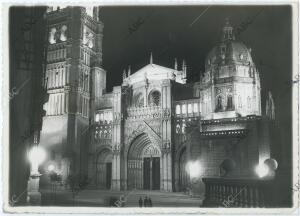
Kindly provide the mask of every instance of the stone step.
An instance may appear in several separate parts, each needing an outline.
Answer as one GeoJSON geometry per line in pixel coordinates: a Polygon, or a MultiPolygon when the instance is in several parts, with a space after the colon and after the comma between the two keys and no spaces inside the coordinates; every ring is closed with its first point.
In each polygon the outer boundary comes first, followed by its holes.
{"type": "Polygon", "coordinates": [[[71,191],[67,190],[57,190],[55,197],[52,190],[44,190],[42,194],[44,202],[43,205],[53,205],[80,206],[96,206],[107,207],[119,200],[122,194],[124,196],[126,201],[124,205],[126,207],[139,207],[138,201],[140,197],[145,198],[145,196],[150,197],[152,201],[153,207],[199,207],[203,199],[199,198],[191,197],[186,194],[178,192],[172,193],[173,192],[151,191],[138,190],[130,191],[122,191],[100,190],[87,190],[80,191],[73,199],[71,191]]]}

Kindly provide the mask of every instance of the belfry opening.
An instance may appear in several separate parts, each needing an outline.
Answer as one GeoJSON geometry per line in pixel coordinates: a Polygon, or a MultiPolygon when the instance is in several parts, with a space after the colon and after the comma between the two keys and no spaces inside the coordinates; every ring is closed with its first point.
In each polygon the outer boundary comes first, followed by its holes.
{"type": "Polygon", "coordinates": [[[151,141],[146,133],[144,133],[139,135],[135,138],[131,144],[128,152],[127,165],[127,173],[128,179],[127,183],[128,189],[133,189],[154,190],[160,190],[161,180],[161,152],[159,146],[155,143],[151,142],[151,141]]]}

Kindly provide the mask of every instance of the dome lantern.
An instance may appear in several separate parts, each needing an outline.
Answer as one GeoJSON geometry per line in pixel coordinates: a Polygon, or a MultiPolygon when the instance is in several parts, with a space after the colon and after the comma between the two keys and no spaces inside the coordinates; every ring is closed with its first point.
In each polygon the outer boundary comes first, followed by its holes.
{"type": "Polygon", "coordinates": [[[222,32],[222,36],[221,40],[223,41],[230,40],[235,40],[235,36],[233,30],[233,28],[230,23],[228,18],[226,18],[225,25],[223,27],[222,32]]]}

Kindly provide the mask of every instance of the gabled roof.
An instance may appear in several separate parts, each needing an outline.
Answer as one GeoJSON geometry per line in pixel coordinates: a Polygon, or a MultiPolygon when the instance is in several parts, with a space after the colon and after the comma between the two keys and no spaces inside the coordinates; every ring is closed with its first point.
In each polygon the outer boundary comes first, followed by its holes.
{"type": "Polygon", "coordinates": [[[143,81],[147,78],[149,80],[162,80],[166,79],[175,80],[177,75],[181,73],[181,72],[174,69],[158,65],[152,63],[145,66],[134,73],[132,74],[124,80],[124,83],[133,84],[138,82],[143,81]]]}

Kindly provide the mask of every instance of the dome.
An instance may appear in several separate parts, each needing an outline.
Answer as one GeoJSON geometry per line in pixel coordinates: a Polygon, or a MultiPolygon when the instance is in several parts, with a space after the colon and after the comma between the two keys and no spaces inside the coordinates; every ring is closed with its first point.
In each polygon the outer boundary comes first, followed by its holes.
{"type": "Polygon", "coordinates": [[[233,32],[233,28],[229,25],[228,20],[223,28],[223,32],[221,40],[216,46],[212,48],[212,49],[207,56],[206,59],[205,65],[206,69],[213,65],[228,64],[236,64],[249,65],[254,65],[251,55],[251,49],[248,49],[244,43],[235,40],[235,38],[233,32]]]}

